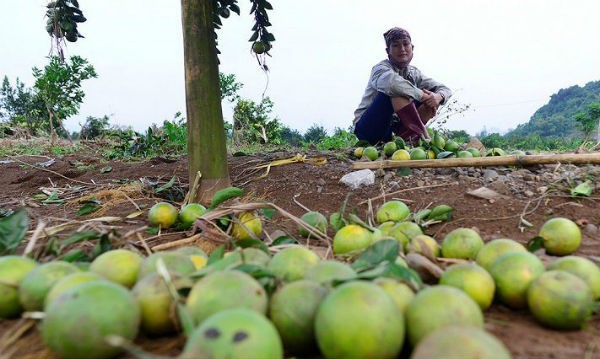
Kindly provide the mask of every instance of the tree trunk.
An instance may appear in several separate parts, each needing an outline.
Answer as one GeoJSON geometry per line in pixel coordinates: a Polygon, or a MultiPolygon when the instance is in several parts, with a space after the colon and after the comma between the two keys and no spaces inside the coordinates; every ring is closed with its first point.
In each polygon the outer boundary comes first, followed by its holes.
{"type": "Polygon", "coordinates": [[[55,135],[56,135],[53,124],[53,114],[51,110],[47,106],[47,109],[49,117],[49,122],[51,137],[51,146],[54,146],[55,144],[55,135]]]}
{"type": "Polygon", "coordinates": [[[216,191],[230,186],[230,182],[227,164],[227,152],[219,86],[218,62],[212,21],[213,15],[213,0],[181,0],[184,54],[188,143],[188,163],[190,190],[198,171],[202,174],[200,185],[195,193],[190,193],[190,202],[196,202],[208,204],[216,191]]]}

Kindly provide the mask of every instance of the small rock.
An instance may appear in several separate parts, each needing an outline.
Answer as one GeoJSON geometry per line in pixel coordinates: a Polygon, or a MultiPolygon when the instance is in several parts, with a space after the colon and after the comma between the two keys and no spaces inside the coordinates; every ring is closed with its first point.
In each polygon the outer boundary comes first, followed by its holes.
{"type": "Polygon", "coordinates": [[[388,184],[389,189],[391,190],[395,190],[400,188],[400,184],[399,186],[398,182],[394,181],[389,181],[388,184]]]}
{"type": "Polygon", "coordinates": [[[362,169],[364,170],[355,171],[347,174],[343,176],[340,180],[340,182],[347,185],[353,189],[356,189],[361,187],[370,185],[374,184],[375,180],[375,174],[372,170],[368,169],[362,169]]]}
{"type": "Polygon", "coordinates": [[[598,227],[595,225],[591,223],[589,223],[583,227],[583,232],[591,236],[596,239],[599,239],[595,236],[598,234],[598,227]]]}
{"type": "Polygon", "coordinates": [[[382,168],[378,168],[380,169],[377,169],[375,173],[375,177],[380,178],[384,177],[385,175],[385,170],[382,169],[382,168]]]}
{"type": "Polygon", "coordinates": [[[436,171],[438,175],[449,175],[453,174],[453,168],[452,168],[446,167],[448,168],[441,168],[436,171]]]}
{"type": "Polygon", "coordinates": [[[548,190],[548,187],[546,186],[541,186],[536,189],[539,194],[543,194],[544,193],[548,190]]]}
{"type": "Polygon", "coordinates": [[[388,182],[394,177],[394,173],[392,172],[386,172],[386,173],[383,178],[384,182],[388,182]]]}
{"type": "Polygon", "coordinates": [[[416,182],[417,186],[417,187],[421,187],[425,186],[426,182],[425,184],[425,181],[421,180],[419,180],[416,182]]]}
{"type": "Polygon", "coordinates": [[[480,140],[476,137],[471,137],[465,147],[468,148],[472,147],[477,149],[482,155],[486,153],[486,149],[485,147],[480,140]]]}
{"type": "Polygon", "coordinates": [[[316,185],[318,186],[322,186],[321,187],[326,185],[326,181],[322,178],[320,178],[316,181],[316,185]]]}
{"type": "Polygon", "coordinates": [[[525,190],[524,193],[525,196],[530,198],[534,196],[535,195],[533,191],[529,190],[525,190]]]}
{"type": "Polygon", "coordinates": [[[489,169],[487,169],[483,171],[483,178],[486,180],[494,179],[498,177],[499,177],[499,175],[497,171],[489,169]]]}

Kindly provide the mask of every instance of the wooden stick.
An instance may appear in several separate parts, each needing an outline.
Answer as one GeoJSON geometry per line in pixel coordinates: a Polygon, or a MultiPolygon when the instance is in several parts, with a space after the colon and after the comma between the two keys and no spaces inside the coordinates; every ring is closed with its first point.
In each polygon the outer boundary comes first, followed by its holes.
{"type": "Polygon", "coordinates": [[[589,153],[585,154],[563,154],[541,155],[513,155],[472,158],[456,158],[421,160],[408,160],[400,161],[390,160],[363,162],[353,162],[353,169],[369,169],[406,167],[419,168],[458,167],[489,166],[509,166],[545,164],[563,163],[580,164],[600,164],[600,153],[589,153]]]}
{"type": "Polygon", "coordinates": [[[197,241],[201,238],[201,234],[196,234],[192,236],[187,238],[186,238],[170,242],[169,242],[154,246],[152,248],[153,251],[159,251],[181,246],[191,244],[197,241]]]}

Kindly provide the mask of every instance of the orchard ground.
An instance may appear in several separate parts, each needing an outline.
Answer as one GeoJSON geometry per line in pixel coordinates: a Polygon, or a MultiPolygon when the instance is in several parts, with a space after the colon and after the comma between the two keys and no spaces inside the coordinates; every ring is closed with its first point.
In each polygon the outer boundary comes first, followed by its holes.
{"type": "MultiPolygon", "coordinates": [[[[297,152],[268,152],[228,158],[232,185],[245,189],[244,202],[270,201],[299,218],[308,209],[321,212],[328,218],[330,214],[339,210],[349,193],[347,210],[354,209],[361,218],[367,219],[384,200],[399,199],[405,202],[413,212],[443,204],[454,208],[451,221],[429,225],[424,231],[440,242],[447,233],[458,227],[475,228],[486,242],[495,238],[512,238],[524,244],[536,235],[543,223],[550,218],[559,216],[573,219],[583,231],[582,245],[575,254],[588,257],[598,262],[600,258],[600,166],[550,165],[523,167],[413,169],[408,175],[402,175],[395,170],[380,170],[376,172],[375,184],[353,190],[338,181],[342,176],[352,171],[352,150],[344,152],[306,152],[307,158],[325,157],[328,163],[320,165],[299,162],[272,167],[266,177],[258,179],[266,170],[254,168],[277,159],[293,157],[297,152]],[[591,197],[572,198],[570,189],[589,179],[594,187],[591,197]],[[494,198],[486,199],[468,192],[483,188],[494,191],[494,198]]],[[[158,235],[146,232],[146,211],[137,216],[133,215],[159,201],[173,200],[178,208],[188,187],[187,157],[155,158],[145,161],[107,161],[95,151],[90,150],[67,156],[20,156],[0,158],[0,210],[16,209],[26,207],[31,219],[31,231],[44,221],[46,228],[77,221],[55,235],[62,240],[75,231],[89,229],[103,231],[114,229],[117,235],[110,238],[114,247],[137,247],[144,254],[144,245],[151,247],[189,237],[189,233],[166,229],[158,235]],[[97,198],[102,209],[82,216],[76,214],[84,206],[79,200],[97,198]],[[43,203],[43,192],[48,195],[54,193],[63,204],[43,203]],[[105,216],[119,217],[110,222],[82,221],[105,216]],[[155,190],[175,177],[173,185],[160,193],[155,190]]],[[[529,311],[515,311],[495,303],[485,314],[485,328],[500,339],[509,349],[514,358],[600,358],[600,315],[596,314],[582,330],[564,332],[546,329],[536,323],[529,311]]],[[[35,327],[23,320],[0,320],[0,352],[15,358],[54,357],[43,345],[35,327]]],[[[181,352],[184,342],[183,336],[162,338],[139,338],[138,343],[144,348],[154,353],[175,356],[181,352]]],[[[298,234],[296,224],[287,218],[276,215],[263,223],[267,234],[280,230],[306,243],[298,234]]],[[[48,240],[43,238],[36,243],[34,253],[41,252],[48,240]]],[[[312,239],[308,245],[325,248],[327,244],[312,239]]],[[[83,242],[75,245],[89,251],[94,244],[83,242]]],[[[543,260],[550,261],[550,257],[540,254],[543,260]]],[[[41,257],[42,262],[56,257],[41,257]]]]}

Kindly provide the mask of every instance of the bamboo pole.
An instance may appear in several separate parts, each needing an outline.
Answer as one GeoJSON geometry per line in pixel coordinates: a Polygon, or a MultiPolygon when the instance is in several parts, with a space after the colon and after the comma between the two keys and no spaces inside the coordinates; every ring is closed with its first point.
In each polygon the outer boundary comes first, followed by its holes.
{"type": "Polygon", "coordinates": [[[486,157],[433,159],[427,160],[386,160],[380,161],[358,162],[353,162],[353,169],[368,169],[391,168],[409,167],[414,168],[464,167],[491,166],[519,166],[545,164],[565,163],[574,164],[600,164],[600,153],[589,153],[585,154],[562,154],[540,155],[513,155],[486,157]]]}

